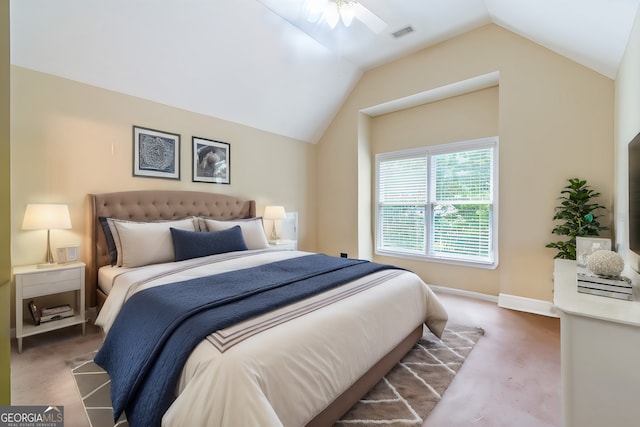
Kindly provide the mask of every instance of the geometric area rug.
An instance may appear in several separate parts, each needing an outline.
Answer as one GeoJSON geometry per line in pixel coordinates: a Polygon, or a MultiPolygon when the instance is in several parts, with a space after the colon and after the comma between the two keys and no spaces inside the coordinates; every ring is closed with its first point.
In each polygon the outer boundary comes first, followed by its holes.
{"type": "MultiPolygon", "coordinates": [[[[420,340],[395,367],[346,414],[334,426],[339,427],[369,427],[382,425],[388,427],[421,427],[428,415],[438,402],[478,340],[484,333],[483,329],[456,325],[447,325],[441,341],[427,330],[420,340]]],[[[124,416],[114,425],[110,395],[110,384],[108,375],[92,361],[97,351],[79,356],[68,362],[91,427],[129,427],[124,416]]]]}
{"type": "Polygon", "coordinates": [[[66,363],[71,368],[71,372],[91,427],[130,427],[124,415],[114,425],[113,415],[113,411],[110,394],[110,379],[108,374],[101,368],[92,361],[97,353],[97,350],[90,353],[78,356],[66,363]]]}
{"type": "Polygon", "coordinates": [[[438,402],[478,340],[484,333],[483,329],[456,325],[447,325],[441,340],[427,331],[420,340],[386,376],[381,380],[346,414],[334,425],[343,427],[400,426],[421,427],[429,414],[438,402]]]}

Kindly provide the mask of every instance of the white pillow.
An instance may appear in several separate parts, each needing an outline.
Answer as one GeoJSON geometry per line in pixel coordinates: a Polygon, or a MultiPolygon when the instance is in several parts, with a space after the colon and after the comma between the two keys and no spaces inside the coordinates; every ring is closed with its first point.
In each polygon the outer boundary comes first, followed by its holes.
{"type": "Polygon", "coordinates": [[[196,221],[193,217],[181,220],[154,222],[136,222],[113,219],[109,223],[117,250],[117,265],[124,267],[137,267],[152,264],[175,261],[175,254],[170,231],[171,227],[178,229],[190,231],[196,231],[196,221]]]}
{"type": "Polygon", "coordinates": [[[248,248],[249,249],[265,249],[270,247],[265,233],[262,219],[261,217],[244,220],[233,220],[223,221],[205,218],[201,218],[204,222],[208,231],[219,231],[228,229],[237,225],[241,227],[243,237],[248,248]]]}

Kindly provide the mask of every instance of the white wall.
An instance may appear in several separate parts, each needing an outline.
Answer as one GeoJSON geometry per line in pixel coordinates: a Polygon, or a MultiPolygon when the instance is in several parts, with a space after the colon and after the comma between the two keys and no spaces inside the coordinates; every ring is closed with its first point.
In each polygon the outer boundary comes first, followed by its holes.
{"type": "Polygon", "coordinates": [[[640,271],[640,258],[629,252],[628,223],[628,154],[627,147],[632,138],[640,132],[640,10],[634,24],[629,42],[622,61],[615,85],[615,130],[616,152],[615,213],[615,233],[619,251],[635,271],[640,271]]]}

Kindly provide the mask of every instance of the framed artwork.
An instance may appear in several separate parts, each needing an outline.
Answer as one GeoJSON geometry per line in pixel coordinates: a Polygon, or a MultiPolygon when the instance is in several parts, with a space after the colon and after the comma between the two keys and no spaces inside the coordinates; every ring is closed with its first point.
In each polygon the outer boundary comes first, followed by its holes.
{"type": "Polygon", "coordinates": [[[193,146],[192,156],[193,172],[193,182],[203,182],[223,184],[230,184],[230,143],[212,140],[193,136],[192,138],[193,146]]]}
{"type": "Polygon", "coordinates": [[[180,180],[180,135],[136,126],[133,126],[133,176],[173,179],[180,180]]]}

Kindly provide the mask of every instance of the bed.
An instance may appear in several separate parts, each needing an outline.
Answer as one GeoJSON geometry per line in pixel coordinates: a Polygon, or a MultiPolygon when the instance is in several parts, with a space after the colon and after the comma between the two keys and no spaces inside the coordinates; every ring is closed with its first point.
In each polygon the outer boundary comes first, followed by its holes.
{"type": "MultiPolygon", "coordinates": [[[[180,370],[168,407],[161,410],[161,423],[166,426],[199,425],[330,426],[345,413],[405,354],[422,335],[424,326],[440,336],[448,319],[446,312],[432,291],[414,274],[405,270],[381,268],[361,277],[355,276],[342,285],[266,313],[259,314],[199,338],[180,370]]],[[[125,329],[144,329],[136,323],[124,327],[127,308],[139,296],[205,277],[218,277],[246,270],[267,269],[273,265],[294,265],[343,262],[300,251],[273,250],[256,236],[253,226],[262,222],[256,216],[255,202],[213,193],[181,191],[131,191],[89,195],[88,220],[91,253],[88,260],[87,303],[100,309],[97,322],[106,332],[106,343],[125,329]],[[183,257],[193,249],[174,239],[173,255],[181,260],[147,263],[147,253],[127,259],[127,245],[155,248],[163,245],[143,243],[136,226],[164,227],[167,221],[178,228],[192,220],[195,228],[170,232],[193,237],[200,229],[237,235],[239,229],[248,249],[201,256],[183,257]],[[118,260],[105,232],[105,218],[120,222],[117,228],[130,240],[121,242],[122,259],[118,260]]],[[[349,262],[348,268],[370,268],[370,263],[349,262]]]]}

